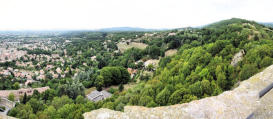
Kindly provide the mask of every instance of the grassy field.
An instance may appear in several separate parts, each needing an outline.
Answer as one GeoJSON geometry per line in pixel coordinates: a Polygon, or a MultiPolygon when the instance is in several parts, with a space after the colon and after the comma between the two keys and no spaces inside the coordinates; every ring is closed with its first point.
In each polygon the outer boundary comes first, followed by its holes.
{"type": "MultiPolygon", "coordinates": [[[[131,82],[127,84],[124,84],[124,90],[128,90],[128,89],[133,87],[138,83],[134,82],[131,82]]],[[[114,88],[118,89],[119,85],[115,85],[108,87],[103,90],[109,90],[110,88],[114,88]]]]}
{"type": "MultiPolygon", "coordinates": [[[[133,87],[138,83],[134,82],[131,82],[127,84],[124,84],[124,90],[128,90],[128,89],[133,87]]],[[[85,95],[87,95],[93,91],[96,90],[96,87],[92,87],[88,89],[85,89],[85,95]]],[[[103,89],[104,90],[109,90],[110,88],[114,88],[118,89],[119,86],[118,85],[114,85],[103,89]]]]}
{"type": "Polygon", "coordinates": [[[176,54],[177,52],[177,50],[175,49],[170,49],[172,50],[168,50],[165,52],[165,56],[171,56],[176,54]]]}
{"type": "Polygon", "coordinates": [[[92,87],[88,89],[85,89],[85,95],[86,95],[90,93],[95,90],[96,90],[96,87],[92,87]]]}
{"type": "Polygon", "coordinates": [[[117,44],[118,48],[121,52],[124,52],[126,50],[134,47],[135,48],[144,49],[149,45],[147,45],[143,43],[139,43],[135,42],[128,43],[130,44],[128,45],[125,43],[121,42],[117,44]]]}

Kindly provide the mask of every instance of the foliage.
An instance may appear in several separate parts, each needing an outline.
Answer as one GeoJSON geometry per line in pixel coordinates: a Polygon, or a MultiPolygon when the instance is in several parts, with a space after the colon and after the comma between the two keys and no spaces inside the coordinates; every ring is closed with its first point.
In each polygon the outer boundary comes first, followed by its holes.
{"type": "MultiPolygon", "coordinates": [[[[209,25],[199,29],[191,28],[168,31],[157,32],[155,37],[145,36],[141,33],[132,32],[128,33],[106,33],[86,32],[66,34],[65,38],[76,37],[82,39],[73,41],[65,47],[68,56],[72,56],[73,60],[66,62],[61,69],[67,69],[69,76],[63,79],[47,79],[41,82],[41,86],[50,86],[51,89],[40,94],[36,91],[32,96],[24,96],[19,105],[9,111],[9,115],[20,118],[53,118],[69,118],[74,119],[83,118],[82,113],[99,108],[107,108],[122,111],[125,105],[138,105],[150,107],[162,106],[190,102],[190,101],[220,94],[224,91],[229,90],[238,82],[246,79],[273,63],[273,32],[268,28],[251,21],[234,18],[209,25]],[[141,60],[145,61],[151,58],[160,58],[159,67],[150,75],[143,73],[138,74],[140,79],[139,83],[132,88],[121,91],[124,87],[122,86],[130,81],[130,76],[126,68],[130,68],[142,70],[148,70],[143,68],[143,63],[136,64],[135,62],[141,60]],[[118,89],[109,89],[113,95],[111,98],[95,103],[84,100],[84,87],[88,88],[94,86],[100,91],[104,87],[108,87],[112,85],[119,85],[118,89]],[[139,38],[141,42],[149,44],[144,50],[132,48],[122,53],[117,50],[116,44],[122,39],[135,39],[139,38]],[[245,52],[243,59],[235,66],[231,66],[232,57],[241,50],[245,52]],[[164,51],[169,49],[178,49],[177,55],[169,57],[164,57],[164,51]],[[77,76],[70,78],[76,73],[71,69],[81,69],[77,76]],[[169,33],[175,33],[175,35],[169,35],[169,33]],[[95,60],[90,58],[96,56],[95,60]]],[[[0,89],[11,89],[17,87],[12,85],[17,81],[13,81],[2,79],[0,85],[0,89]]],[[[6,67],[15,65],[15,61],[7,64],[0,64],[6,67]]],[[[149,66],[149,69],[152,73],[155,67],[149,66]]]]}
{"type": "Polygon", "coordinates": [[[128,69],[126,69],[122,67],[104,67],[100,72],[100,76],[99,74],[98,78],[95,83],[96,83],[97,87],[100,87],[102,85],[106,87],[112,85],[124,84],[128,82],[130,78],[130,76],[127,70],[128,69]]]}
{"type": "Polygon", "coordinates": [[[15,97],[13,93],[10,93],[8,96],[8,100],[13,101],[15,101],[15,97]]]}
{"type": "MultiPolygon", "coordinates": [[[[147,80],[141,80],[145,83],[140,83],[130,90],[130,89],[124,94],[120,95],[114,100],[108,100],[103,103],[114,102],[116,107],[118,104],[125,105],[140,105],[150,107],[160,106],[173,104],[184,103],[194,100],[210,96],[214,96],[232,88],[235,83],[248,78],[268,66],[272,64],[273,50],[272,31],[265,31],[261,25],[244,20],[232,19],[231,21],[227,21],[205,27],[201,29],[191,29],[191,32],[186,30],[178,31],[172,31],[177,33],[175,36],[167,36],[162,40],[158,41],[167,43],[169,49],[173,48],[180,47],[177,55],[170,57],[160,58],[159,66],[151,79],[147,80]],[[237,66],[233,66],[230,64],[234,55],[242,49],[246,52],[242,61],[239,62],[237,66]],[[257,35],[258,38],[249,39],[249,36],[254,35],[249,31],[254,30],[258,32],[263,33],[263,35],[257,35]],[[253,29],[252,25],[257,29],[253,29]],[[180,44],[176,46],[175,44],[180,44]]],[[[154,45],[150,40],[146,41],[150,46],[152,45],[159,46],[164,44],[156,43],[154,45]]],[[[145,79],[141,76],[140,74],[140,79],[145,79]]],[[[121,110],[119,105],[118,109],[121,110]]]]}

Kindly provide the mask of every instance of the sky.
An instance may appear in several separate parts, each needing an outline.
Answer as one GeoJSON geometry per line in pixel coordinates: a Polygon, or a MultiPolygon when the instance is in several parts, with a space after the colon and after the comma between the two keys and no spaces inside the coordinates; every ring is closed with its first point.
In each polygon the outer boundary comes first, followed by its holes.
{"type": "Polygon", "coordinates": [[[153,28],[179,28],[192,26],[192,27],[204,25],[218,21],[235,17],[262,22],[273,22],[273,0],[0,0],[0,30],[77,30],[88,30],[113,27],[130,27],[153,28]]]}

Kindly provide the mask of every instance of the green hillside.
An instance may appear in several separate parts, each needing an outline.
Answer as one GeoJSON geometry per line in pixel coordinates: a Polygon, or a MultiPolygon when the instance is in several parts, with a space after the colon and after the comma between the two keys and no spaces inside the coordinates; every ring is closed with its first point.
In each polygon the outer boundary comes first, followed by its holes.
{"type": "MultiPolygon", "coordinates": [[[[175,39],[180,39],[176,42],[183,45],[180,47],[177,55],[170,57],[165,57],[160,60],[159,67],[154,74],[153,78],[144,83],[139,84],[135,88],[123,93],[112,99],[104,101],[101,106],[119,110],[123,105],[140,105],[150,107],[169,105],[188,102],[192,100],[198,99],[219,94],[226,90],[232,89],[235,85],[237,83],[248,78],[273,63],[273,32],[268,28],[250,21],[239,19],[232,19],[230,20],[226,20],[210,25],[202,29],[194,29],[191,31],[176,31],[177,34],[175,39]],[[237,66],[232,66],[231,63],[233,56],[242,49],[245,53],[243,60],[239,62],[237,66]],[[190,33],[195,33],[195,38],[189,40],[188,38],[181,38],[185,32],[187,32],[188,36],[193,35],[190,33]]],[[[164,37],[164,40],[173,40],[168,37],[164,37]]]]}
{"type": "MultiPolygon", "coordinates": [[[[31,96],[24,95],[19,104],[7,114],[10,116],[27,119],[30,118],[53,118],[69,118],[74,119],[83,118],[82,113],[101,108],[107,108],[115,110],[122,111],[126,105],[137,105],[149,107],[153,107],[170,105],[184,103],[203,98],[220,94],[224,91],[232,89],[237,86],[241,81],[245,80],[273,63],[273,29],[252,21],[235,18],[233,19],[225,20],[208,25],[202,28],[187,28],[163,31],[149,32],[73,32],[64,33],[54,40],[56,43],[61,42],[65,43],[61,49],[67,52],[58,51],[61,57],[67,55],[64,59],[64,63],[60,62],[52,63],[51,59],[48,62],[61,68],[68,75],[63,78],[54,78],[50,75],[46,75],[47,79],[30,86],[34,87],[49,86],[51,89],[41,93],[36,92],[31,96]],[[86,95],[95,89],[102,90],[112,93],[112,97],[96,102],[92,102],[86,99],[86,95]],[[237,56],[239,52],[244,56],[237,58],[237,62],[230,64],[236,55],[237,56]],[[167,51],[176,51],[172,56],[164,56],[167,51]],[[148,61],[158,63],[158,67],[153,64],[144,65],[148,61]],[[135,44],[142,45],[143,49],[139,49],[135,44]],[[125,47],[123,52],[120,51],[120,45],[125,47]]],[[[3,84],[0,88],[13,88],[12,83],[2,79],[3,84]]],[[[0,64],[6,67],[15,65],[15,61],[10,64],[6,63],[0,64]]],[[[47,61],[44,61],[41,66],[46,66],[47,61]]],[[[43,51],[36,51],[39,53],[43,51]]]]}

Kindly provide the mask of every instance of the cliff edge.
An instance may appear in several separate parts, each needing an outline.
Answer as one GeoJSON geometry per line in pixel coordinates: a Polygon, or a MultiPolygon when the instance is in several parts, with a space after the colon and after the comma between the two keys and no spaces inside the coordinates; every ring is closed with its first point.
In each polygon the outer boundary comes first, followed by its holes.
{"type": "MultiPolygon", "coordinates": [[[[124,112],[115,111],[104,108],[85,113],[84,114],[84,119],[171,119],[175,118],[188,119],[243,119],[254,117],[252,115],[255,117],[259,117],[259,115],[263,115],[263,112],[259,111],[263,106],[270,102],[273,102],[273,98],[268,98],[267,94],[273,94],[273,90],[269,90],[262,98],[260,92],[269,86],[273,84],[273,64],[265,69],[263,71],[240,83],[238,87],[230,91],[226,91],[219,95],[198,100],[193,101],[189,103],[179,104],[174,105],[170,106],[165,106],[152,108],[148,108],[140,106],[125,106],[124,112]]],[[[265,114],[265,116],[273,116],[273,115],[269,114],[265,114]]]]}

